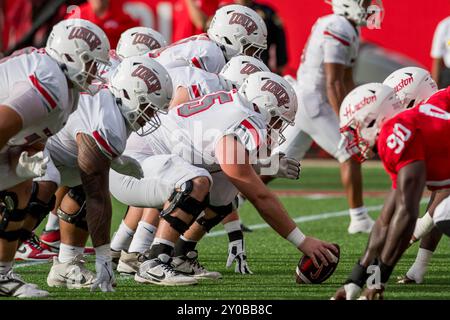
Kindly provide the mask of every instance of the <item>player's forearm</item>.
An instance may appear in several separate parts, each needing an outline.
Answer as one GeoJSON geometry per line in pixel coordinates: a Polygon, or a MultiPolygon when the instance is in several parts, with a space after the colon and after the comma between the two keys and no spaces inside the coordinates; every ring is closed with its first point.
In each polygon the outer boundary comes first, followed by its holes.
{"type": "Polygon", "coordinates": [[[376,221],[374,226],[371,232],[365,253],[360,262],[361,266],[367,267],[373,263],[374,259],[378,258],[384,246],[390,222],[395,211],[395,189],[392,189],[386,198],[381,212],[379,217],[376,221]]]}
{"type": "Polygon", "coordinates": [[[339,116],[339,112],[340,106],[342,102],[345,97],[345,87],[343,82],[339,80],[334,80],[327,82],[326,88],[328,101],[331,106],[338,116],[339,116]]]}
{"type": "Polygon", "coordinates": [[[98,183],[94,183],[86,187],[86,210],[87,212],[86,217],[88,228],[94,247],[98,247],[105,244],[110,243],[110,231],[112,215],[112,209],[110,196],[108,190],[104,190],[106,188],[98,183]]]}
{"type": "Polygon", "coordinates": [[[431,75],[433,79],[436,83],[439,83],[439,79],[440,77],[441,71],[443,64],[443,59],[441,58],[435,58],[437,59],[433,59],[432,62],[431,75]]]}
{"type": "Polygon", "coordinates": [[[261,194],[250,195],[252,196],[245,195],[251,202],[255,207],[261,216],[278,234],[284,238],[286,238],[293,229],[296,228],[296,224],[290,217],[280,202],[273,193],[269,192],[261,194]]]}

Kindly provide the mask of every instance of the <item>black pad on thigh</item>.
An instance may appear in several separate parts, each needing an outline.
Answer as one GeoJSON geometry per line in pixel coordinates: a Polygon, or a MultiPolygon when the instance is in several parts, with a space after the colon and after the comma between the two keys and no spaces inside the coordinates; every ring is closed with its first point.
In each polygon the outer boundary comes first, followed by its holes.
{"type": "Polygon", "coordinates": [[[208,208],[209,208],[217,214],[214,217],[210,218],[205,218],[204,216],[198,219],[197,222],[198,223],[203,227],[206,232],[209,232],[213,227],[217,225],[228,215],[233,212],[234,205],[231,203],[225,206],[215,206],[209,205],[208,208]]]}
{"type": "Polygon", "coordinates": [[[195,220],[206,207],[208,202],[208,195],[204,201],[199,201],[196,199],[191,197],[190,194],[193,189],[193,181],[188,181],[183,185],[182,190],[178,191],[174,191],[168,200],[170,202],[169,207],[161,211],[160,215],[178,232],[182,235],[186,231],[195,220]],[[192,216],[191,222],[187,223],[180,219],[171,215],[176,208],[178,208],[191,215],[192,216]]]}

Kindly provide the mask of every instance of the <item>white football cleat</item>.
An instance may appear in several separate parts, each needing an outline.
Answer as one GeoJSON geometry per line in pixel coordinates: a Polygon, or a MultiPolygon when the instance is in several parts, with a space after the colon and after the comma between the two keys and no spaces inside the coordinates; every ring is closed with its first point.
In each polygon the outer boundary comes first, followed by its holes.
{"type": "Polygon", "coordinates": [[[85,263],[82,259],[82,255],[77,255],[74,259],[65,263],[60,263],[57,257],[53,257],[53,265],[49,273],[47,278],[47,282],[48,286],[53,287],[61,287],[71,289],[90,288],[93,283],[95,282],[96,274],[85,267],[85,263]]]}
{"type": "Polygon", "coordinates": [[[194,285],[199,282],[193,277],[184,275],[174,270],[171,264],[171,259],[168,255],[164,254],[160,254],[157,258],[145,261],[141,265],[138,271],[135,275],[135,281],[142,283],[148,283],[160,285],[171,286],[177,286],[194,285]]]}
{"type": "Polygon", "coordinates": [[[144,256],[142,254],[134,252],[130,253],[126,252],[127,251],[122,250],[120,257],[120,259],[117,266],[117,270],[120,274],[127,275],[134,275],[138,271],[140,266],[145,260],[144,256]]]}
{"type": "Polygon", "coordinates": [[[365,213],[355,218],[351,218],[351,220],[350,224],[348,228],[348,233],[350,234],[363,233],[370,233],[372,229],[375,222],[374,221],[367,213],[365,213]]]}
{"type": "Polygon", "coordinates": [[[32,237],[25,241],[21,243],[15,254],[15,260],[20,261],[41,261],[50,260],[58,254],[53,252],[52,252],[42,247],[38,238],[34,234],[32,237]]]}
{"type": "Polygon", "coordinates": [[[187,253],[186,256],[180,256],[172,258],[172,266],[174,270],[183,274],[186,275],[192,276],[197,279],[212,279],[214,280],[222,278],[222,275],[218,272],[213,271],[209,271],[203,266],[199,263],[198,258],[198,251],[194,250],[187,253]]]}
{"type": "Polygon", "coordinates": [[[46,297],[50,294],[46,291],[40,290],[36,284],[27,283],[18,275],[14,273],[12,269],[5,275],[0,274],[0,296],[5,296],[23,298],[41,298],[46,297]]]}
{"type": "Polygon", "coordinates": [[[397,279],[397,283],[400,284],[419,284],[423,283],[425,274],[426,274],[427,268],[423,268],[417,267],[413,264],[406,274],[405,276],[399,276],[397,279]]]}

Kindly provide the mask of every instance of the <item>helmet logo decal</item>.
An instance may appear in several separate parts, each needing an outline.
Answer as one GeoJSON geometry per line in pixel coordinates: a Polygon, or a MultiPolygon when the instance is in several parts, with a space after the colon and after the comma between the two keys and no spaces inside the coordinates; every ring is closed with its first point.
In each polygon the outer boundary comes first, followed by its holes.
{"type": "Polygon", "coordinates": [[[397,93],[398,92],[407,86],[414,82],[414,77],[413,79],[412,73],[404,73],[409,76],[408,78],[400,80],[402,81],[394,87],[394,91],[397,93]]]}
{"type": "MultiPolygon", "coordinates": [[[[365,106],[369,104],[373,103],[377,101],[377,96],[375,95],[367,97],[366,98],[365,96],[363,100],[358,103],[355,104],[353,109],[350,104],[346,107],[344,116],[349,117],[353,116],[356,112],[365,106]]],[[[374,93],[376,92],[370,91],[374,93]]]]}
{"type": "Polygon", "coordinates": [[[264,84],[261,89],[261,91],[267,91],[271,93],[276,97],[277,101],[279,107],[286,104],[290,103],[290,99],[288,94],[284,87],[282,86],[278,83],[272,80],[267,80],[264,84]]]}
{"type": "Polygon", "coordinates": [[[143,44],[147,46],[148,48],[152,50],[157,49],[161,47],[160,43],[155,39],[149,35],[148,34],[140,33],[136,33],[133,39],[132,45],[141,44],[143,44]]]}
{"type": "Polygon", "coordinates": [[[82,27],[75,27],[71,29],[68,39],[80,39],[84,41],[88,44],[90,51],[92,51],[96,48],[101,44],[101,41],[99,37],[92,31],[86,28],[82,27]]]}
{"type": "Polygon", "coordinates": [[[256,66],[250,63],[246,63],[243,68],[240,70],[240,74],[244,74],[249,75],[262,70],[256,66]]]}
{"type": "Polygon", "coordinates": [[[158,78],[154,72],[148,68],[143,65],[139,65],[132,73],[131,76],[133,77],[137,77],[143,80],[145,83],[147,87],[148,91],[148,93],[151,93],[161,89],[161,84],[158,78]]]}
{"type": "Polygon", "coordinates": [[[252,34],[257,28],[257,25],[251,18],[244,14],[236,12],[233,12],[229,21],[229,25],[238,24],[242,26],[246,29],[248,35],[252,34]]]}

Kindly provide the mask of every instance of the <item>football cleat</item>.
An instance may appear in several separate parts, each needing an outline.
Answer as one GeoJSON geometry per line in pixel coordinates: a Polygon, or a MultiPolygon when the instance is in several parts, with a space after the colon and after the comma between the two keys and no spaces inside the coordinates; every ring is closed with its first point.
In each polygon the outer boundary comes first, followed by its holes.
{"type": "Polygon", "coordinates": [[[58,258],[56,257],[53,258],[53,265],[49,273],[47,278],[47,282],[48,286],[53,287],[61,287],[71,289],[90,288],[95,281],[96,276],[95,273],[89,270],[85,266],[85,262],[82,258],[82,255],[77,255],[73,260],[63,263],[59,262],[58,258]]]}
{"type": "Polygon", "coordinates": [[[139,269],[140,265],[145,261],[145,257],[142,254],[134,252],[130,253],[126,252],[127,251],[122,250],[120,257],[120,259],[118,263],[117,270],[120,274],[131,275],[132,275],[136,274],[139,269]]]}
{"type": "Polygon", "coordinates": [[[60,241],[60,231],[59,229],[57,230],[44,230],[40,236],[41,246],[49,250],[54,252],[58,252],[59,251],[60,241]]]}
{"type": "Polygon", "coordinates": [[[350,224],[348,228],[348,233],[350,234],[363,233],[370,233],[375,222],[374,221],[367,213],[363,213],[365,214],[362,214],[356,218],[352,218],[350,224]]]}
{"type": "Polygon", "coordinates": [[[416,264],[413,264],[406,274],[405,276],[399,276],[397,279],[397,283],[400,284],[419,284],[423,283],[425,274],[426,274],[426,268],[419,268],[414,265],[416,264]]]}
{"type": "Polygon", "coordinates": [[[174,270],[185,275],[192,276],[197,279],[219,279],[223,276],[218,272],[213,271],[209,271],[203,266],[199,263],[198,258],[198,251],[194,250],[187,253],[186,256],[180,256],[172,258],[172,266],[174,270]]]}
{"type": "Polygon", "coordinates": [[[20,261],[36,261],[49,260],[58,255],[57,254],[46,249],[41,246],[38,238],[33,234],[31,238],[23,242],[22,243],[17,250],[15,256],[15,260],[20,261]]]}
{"type": "Polygon", "coordinates": [[[27,283],[18,275],[13,272],[11,269],[7,274],[0,274],[0,296],[5,296],[23,298],[39,298],[46,297],[50,294],[47,291],[41,290],[35,284],[27,283]]]}
{"type": "Polygon", "coordinates": [[[143,262],[135,275],[135,281],[142,283],[148,283],[160,285],[171,286],[175,286],[194,285],[198,283],[197,279],[193,277],[184,275],[174,270],[171,264],[171,259],[168,255],[164,254],[160,254],[158,257],[147,261],[143,262]]]}

